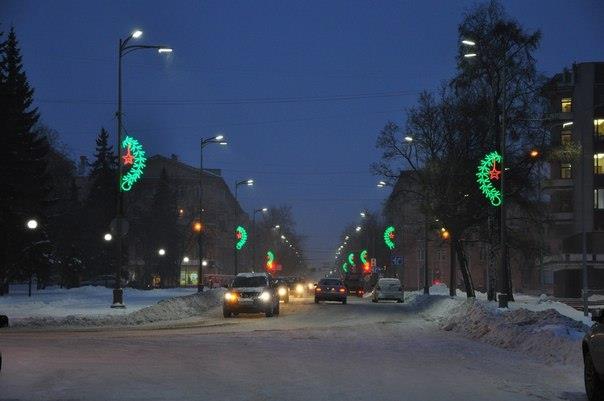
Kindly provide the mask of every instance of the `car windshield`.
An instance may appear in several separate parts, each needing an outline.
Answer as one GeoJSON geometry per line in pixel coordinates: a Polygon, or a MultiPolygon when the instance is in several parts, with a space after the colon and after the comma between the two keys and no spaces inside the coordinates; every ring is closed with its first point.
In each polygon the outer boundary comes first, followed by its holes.
{"type": "Polygon", "coordinates": [[[319,285],[330,286],[337,286],[341,285],[341,281],[337,279],[324,279],[319,282],[319,285]]]}
{"type": "Polygon", "coordinates": [[[235,278],[233,282],[232,287],[238,288],[247,287],[263,287],[267,286],[267,281],[266,277],[260,276],[252,276],[250,277],[240,276],[235,278]]]}

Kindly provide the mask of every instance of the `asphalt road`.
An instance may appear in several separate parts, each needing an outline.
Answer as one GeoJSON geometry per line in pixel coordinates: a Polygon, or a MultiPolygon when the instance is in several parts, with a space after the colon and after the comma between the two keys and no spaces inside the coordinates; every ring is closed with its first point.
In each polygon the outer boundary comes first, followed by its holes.
{"type": "Polygon", "coordinates": [[[470,340],[453,333],[441,331],[419,311],[402,304],[373,304],[367,300],[350,299],[348,305],[332,304],[315,305],[309,297],[281,306],[281,315],[276,318],[246,315],[225,320],[217,308],[204,320],[187,322],[188,327],[156,329],[85,330],[75,331],[0,331],[0,348],[5,359],[0,378],[0,400],[347,400],[572,400],[585,400],[580,366],[549,366],[520,354],[470,340]]]}

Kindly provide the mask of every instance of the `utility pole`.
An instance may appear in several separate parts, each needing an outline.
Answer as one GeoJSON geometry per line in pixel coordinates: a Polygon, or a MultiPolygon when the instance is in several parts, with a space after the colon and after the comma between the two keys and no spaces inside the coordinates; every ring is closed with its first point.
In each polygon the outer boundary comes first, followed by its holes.
{"type": "Polygon", "coordinates": [[[204,287],[203,282],[203,251],[204,253],[203,244],[203,233],[205,228],[203,217],[203,155],[204,141],[203,137],[200,141],[200,171],[199,188],[199,223],[201,224],[201,228],[198,233],[198,267],[197,288],[198,292],[202,292],[204,287]]]}

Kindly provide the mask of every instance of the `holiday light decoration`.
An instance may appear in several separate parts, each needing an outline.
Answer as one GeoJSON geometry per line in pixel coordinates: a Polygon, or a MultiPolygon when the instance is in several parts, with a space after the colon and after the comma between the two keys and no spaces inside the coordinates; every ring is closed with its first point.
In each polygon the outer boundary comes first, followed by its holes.
{"type": "Polygon", "coordinates": [[[365,249],[360,252],[359,257],[363,266],[364,271],[367,272],[370,270],[370,263],[367,261],[368,251],[365,249]]]}
{"type": "Polygon", "coordinates": [[[356,266],[354,262],[354,253],[351,253],[349,254],[347,259],[349,264],[350,264],[350,266],[354,267],[356,266]]]}
{"type": "Polygon", "coordinates": [[[268,270],[272,270],[274,266],[274,262],[275,256],[274,254],[270,249],[267,253],[267,261],[266,266],[268,270]]]}
{"type": "Polygon", "coordinates": [[[476,175],[477,177],[477,182],[481,191],[494,207],[499,207],[502,203],[502,196],[501,191],[494,186],[491,180],[499,180],[502,173],[502,171],[497,169],[497,163],[502,163],[502,156],[496,151],[492,151],[485,156],[479,163],[476,175]]]}
{"type": "Polygon", "coordinates": [[[241,250],[245,245],[247,243],[248,235],[246,229],[242,226],[237,226],[235,231],[235,235],[237,240],[235,247],[237,250],[241,250]]]}
{"type": "Polygon", "coordinates": [[[130,191],[135,183],[142,177],[143,172],[147,159],[144,151],[139,141],[127,135],[121,143],[122,148],[126,149],[126,154],[122,157],[124,166],[130,166],[129,170],[121,177],[120,188],[123,191],[130,191]]]}
{"type": "Polygon", "coordinates": [[[342,270],[346,273],[348,273],[349,272],[348,267],[348,265],[345,261],[342,265],[342,270]]]}
{"type": "Polygon", "coordinates": [[[395,237],[395,228],[392,226],[388,226],[385,230],[383,236],[384,242],[386,245],[390,250],[394,249],[395,245],[394,241],[395,237]]]}

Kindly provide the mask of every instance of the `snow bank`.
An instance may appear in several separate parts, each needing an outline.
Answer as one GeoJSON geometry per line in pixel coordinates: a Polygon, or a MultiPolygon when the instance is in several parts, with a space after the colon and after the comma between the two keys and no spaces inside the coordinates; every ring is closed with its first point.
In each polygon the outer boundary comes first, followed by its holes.
{"type": "Polygon", "coordinates": [[[165,321],[173,321],[200,316],[209,309],[221,304],[225,289],[217,288],[199,293],[162,300],[155,305],[143,308],[133,312],[121,315],[98,314],[94,315],[71,315],[63,317],[43,316],[18,319],[11,323],[11,327],[88,327],[111,326],[127,326],[147,324],[165,321]]]}
{"type": "Polygon", "coordinates": [[[473,339],[488,343],[495,346],[528,354],[547,363],[582,364],[581,340],[589,328],[581,312],[567,310],[566,305],[555,302],[546,303],[525,299],[519,302],[510,303],[510,309],[499,309],[496,302],[488,302],[480,296],[473,300],[459,296],[452,298],[446,295],[437,295],[447,293],[441,288],[435,288],[430,294],[438,294],[428,296],[415,292],[409,294],[406,301],[411,309],[419,313],[427,320],[436,322],[442,330],[456,332],[473,339]],[[577,319],[563,315],[558,309],[561,309],[577,319]]]}

